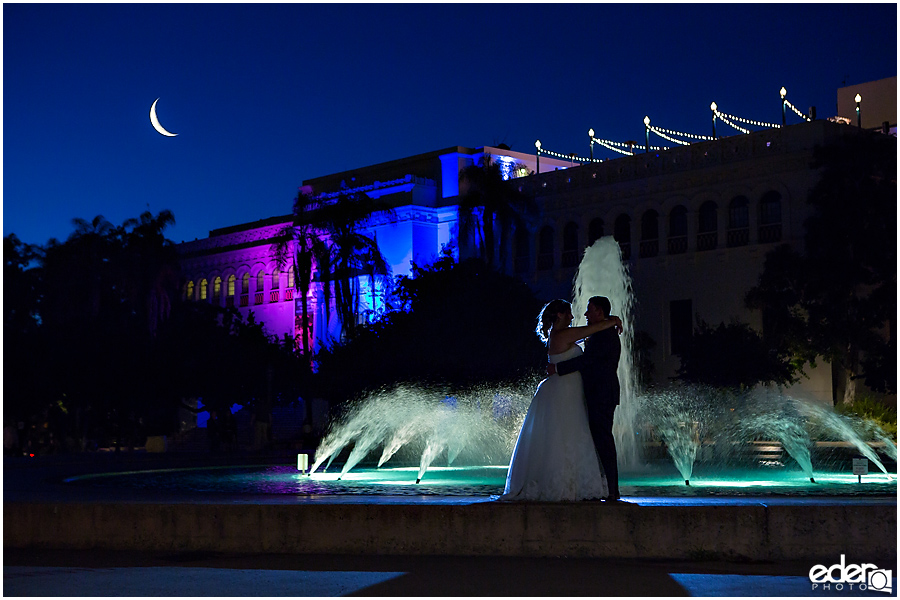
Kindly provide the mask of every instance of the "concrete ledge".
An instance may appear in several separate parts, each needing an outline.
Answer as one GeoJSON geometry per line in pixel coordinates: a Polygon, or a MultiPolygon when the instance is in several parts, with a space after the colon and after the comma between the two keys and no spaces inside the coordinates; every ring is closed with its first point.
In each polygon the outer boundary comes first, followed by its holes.
{"type": "Polygon", "coordinates": [[[610,505],[598,502],[566,503],[510,503],[488,502],[446,505],[418,504],[220,504],[204,503],[164,504],[142,503],[10,503],[4,503],[4,548],[88,549],[312,554],[550,556],[692,560],[832,560],[842,554],[896,559],[897,510],[895,505],[807,505],[642,506],[635,504],[610,505]]]}

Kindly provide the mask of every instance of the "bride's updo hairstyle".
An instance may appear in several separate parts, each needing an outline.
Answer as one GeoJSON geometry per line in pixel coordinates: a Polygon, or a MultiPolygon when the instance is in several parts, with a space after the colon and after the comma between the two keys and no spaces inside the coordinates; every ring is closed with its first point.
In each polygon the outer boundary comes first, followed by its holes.
{"type": "Polygon", "coordinates": [[[565,313],[571,310],[571,306],[568,301],[561,299],[556,299],[546,304],[542,309],[538,316],[536,329],[536,333],[543,343],[548,343],[549,339],[549,332],[552,326],[555,322],[559,313],[565,313]]]}

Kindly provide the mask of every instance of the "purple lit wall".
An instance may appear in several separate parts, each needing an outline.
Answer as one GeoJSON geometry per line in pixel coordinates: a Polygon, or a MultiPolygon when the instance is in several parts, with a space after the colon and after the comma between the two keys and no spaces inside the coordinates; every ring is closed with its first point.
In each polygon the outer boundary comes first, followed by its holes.
{"type": "MultiPolygon", "coordinates": [[[[458,219],[459,172],[467,166],[476,163],[487,153],[508,163],[517,162],[533,169],[534,156],[491,148],[467,149],[460,147],[442,154],[432,153],[409,159],[412,163],[402,166],[418,173],[433,173],[438,180],[386,168],[380,171],[380,180],[362,181],[352,190],[389,202],[394,208],[394,215],[376,214],[366,231],[374,237],[392,270],[392,282],[397,275],[410,275],[412,261],[421,266],[428,265],[441,255],[443,248],[452,243],[455,257],[459,258],[458,219]]],[[[300,335],[302,307],[287,267],[276,276],[277,264],[273,239],[291,220],[290,214],[213,231],[208,238],[178,245],[184,281],[183,292],[186,296],[191,283],[191,300],[236,307],[245,318],[252,312],[257,322],[261,322],[269,334],[282,338],[285,334],[296,339],[300,335]],[[200,284],[205,279],[208,285],[205,300],[201,300],[200,284]],[[218,294],[214,293],[213,283],[218,277],[221,283],[218,294]],[[235,283],[230,288],[228,281],[233,275],[235,283]]],[[[326,308],[322,284],[314,283],[308,293],[308,309],[313,327],[311,346],[316,352],[327,342],[340,336],[340,326],[332,301],[326,308]]],[[[360,277],[355,283],[359,298],[359,315],[370,318],[384,309],[386,289],[377,282],[374,294],[368,277],[360,277]]],[[[562,168],[568,163],[547,159],[548,167],[562,168]]],[[[321,197],[327,197],[341,191],[316,190],[321,197]]],[[[311,192],[312,188],[304,186],[305,191],[311,192]]]]}

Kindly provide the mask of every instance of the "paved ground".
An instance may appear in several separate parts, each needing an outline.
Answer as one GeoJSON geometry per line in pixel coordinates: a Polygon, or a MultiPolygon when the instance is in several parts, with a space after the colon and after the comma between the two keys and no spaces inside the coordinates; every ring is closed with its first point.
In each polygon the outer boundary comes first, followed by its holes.
{"type": "MultiPolygon", "coordinates": [[[[885,597],[884,592],[812,588],[808,575],[812,564],[789,563],[663,562],[569,558],[321,556],[317,555],[189,554],[3,548],[3,596],[253,596],[470,596],[491,597],[514,596],[795,596],[862,595],[885,597]]],[[[80,458],[49,457],[38,470],[20,460],[4,461],[4,501],[24,502],[109,500],[131,502],[149,501],[132,491],[118,493],[83,487],[60,492],[59,477],[61,473],[121,470],[132,462],[108,457],[87,464],[80,458]]],[[[747,498],[739,499],[707,498],[700,503],[809,503],[812,511],[822,499],[747,498]]],[[[825,503],[859,503],[896,504],[896,497],[827,499],[825,503]]],[[[203,502],[209,499],[174,496],[154,498],[156,502],[203,502]]],[[[196,460],[153,460],[156,466],[183,466],[196,460]]],[[[642,505],[671,502],[667,499],[631,498],[642,505]]],[[[426,502],[474,502],[474,498],[430,499],[426,502]]],[[[877,566],[898,572],[894,558],[877,566]]],[[[234,498],[234,503],[258,502],[262,499],[234,498]]],[[[892,582],[893,595],[897,594],[896,577],[892,582]]],[[[417,502],[405,497],[402,503],[417,502]]]]}
{"type": "Polygon", "coordinates": [[[7,550],[4,554],[3,596],[16,596],[466,596],[491,597],[520,596],[772,596],[887,595],[879,592],[813,590],[808,577],[809,564],[672,563],[555,558],[388,557],[334,556],[151,554],[93,551],[7,550]]]}

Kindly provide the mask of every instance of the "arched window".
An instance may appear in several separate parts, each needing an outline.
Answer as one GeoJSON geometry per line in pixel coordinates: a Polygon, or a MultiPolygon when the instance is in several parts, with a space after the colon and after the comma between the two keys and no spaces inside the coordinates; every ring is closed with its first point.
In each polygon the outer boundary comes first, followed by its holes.
{"type": "Polygon", "coordinates": [[[678,205],[673,208],[669,215],[668,254],[678,254],[685,253],[687,249],[687,210],[683,205],[678,205]]]}
{"type": "Polygon", "coordinates": [[[294,267],[295,266],[291,265],[288,270],[287,275],[287,288],[292,289],[295,287],[294,271],[294,267]]]}
{"type": "Polygon", "coordinates": [[[641,220],[641,234],[640,257],[650,257],[657,256],[659,251],[659,240],[658,213],[651,209],[643,213],[641,220]]]}
{"type": "Polygon", "coordinates": [[[746,245],[749,241],[749,220],[748,201],[746,197],[742,196],[737,196],[730,201],[729,208],[729,220],[726,243],[728,247],[734,247],[746,245]]]}
{"type": "Polygon", "coordinates": [[[188,281],[186,285],[186,300],[194,300],[194,281],[188,281]]]}
{"type": "Polygon", "coordinates": [[[528,271],[530,262],[530,246],[529,233],[526,227],[521,226],[516,228],[514,240],[515,248],[514,268],[516,273],[524,273],[528,271]]]}
{"type": "Polygon", "coordinates": [[[217,297],[221,294],[222,280],[220,276],[217,276],[214,281],[214,295],[217,297]]]}
{"type": "Polygon", "coordinates": [[[619,244],[622,250],[623,258],[627,260],[630,258],[630,248],[631,234],[630,230],[631,224],[631,218],[625,214],[621,214],[616,219],[614,225],[614,238],[619,244]]]}
{"type": "Polygon", "coordinates": [[[265,273],[264,269],[260,269],[257,274],[256,279],[256,284],[254,298],[254,304],[258,305],[263,303],[264,297],[264,283],[265,273]]]}
{"type": "Polygon", "coordinates": [[[588,241],[587,245],[590,246],[598,239],[604,236],[604,221],[600,218],[595,218],[590,221],[588,228],[588,241]]]}
{"type": "Polygon", "coordinates": [[[717,206],[715,202],[711,201],[707,201],[700,206],[699,213],[697,244],[697,251],[714,250],[717,246],[717,206]]]}
{"type": "Polygon", "coordinates": [[[234,274],[230,274],[226,281],[226,306],[230,307],[234,307],[235,289],[235,285],[236,277],[234,274]]]}
{"type": "Polygon", "coordinates": [[[250,273],[246,272],[242,277],[241,283],[240,298],[240,306],[245,307],[249,305],[249,289],[250,273]]]}
{"type": "Polygon", "coordinates": [[[782,230],[782,220],[781,195],[776,191],[770,191],[764,194],[760,202],[759,227],[759,243],[766,243],[777,242],[781,240],[782,230]]]}
{"type": "Polygon", "coordinates": [[[553,245],[554,229],[550,226],[545,226],[540,230],[539,237],[539,242],[538,263],[537,268],[541,270],[553,269],[553,261],[554,243],[553,245]]]}
{"type": "Polygon", "coordinates": [[[274,291],[280,288],[280,272],[278,268],[274,268],[272,275],[272,282],[271,287],[274,291]]]}
{"type": "Polygon", "coordinates": [[[200,281],[200,291],[199,289],[200,296],[200,300],[207,300],[208,282],[205,278],[200,281]]]}
{"type": "Polygon", "coordinates": [[[563,235],[563,244],[562,267],[573,267],[578,265],[578,225],[574,222],[568,222],[564,228],[563,235]]]}

